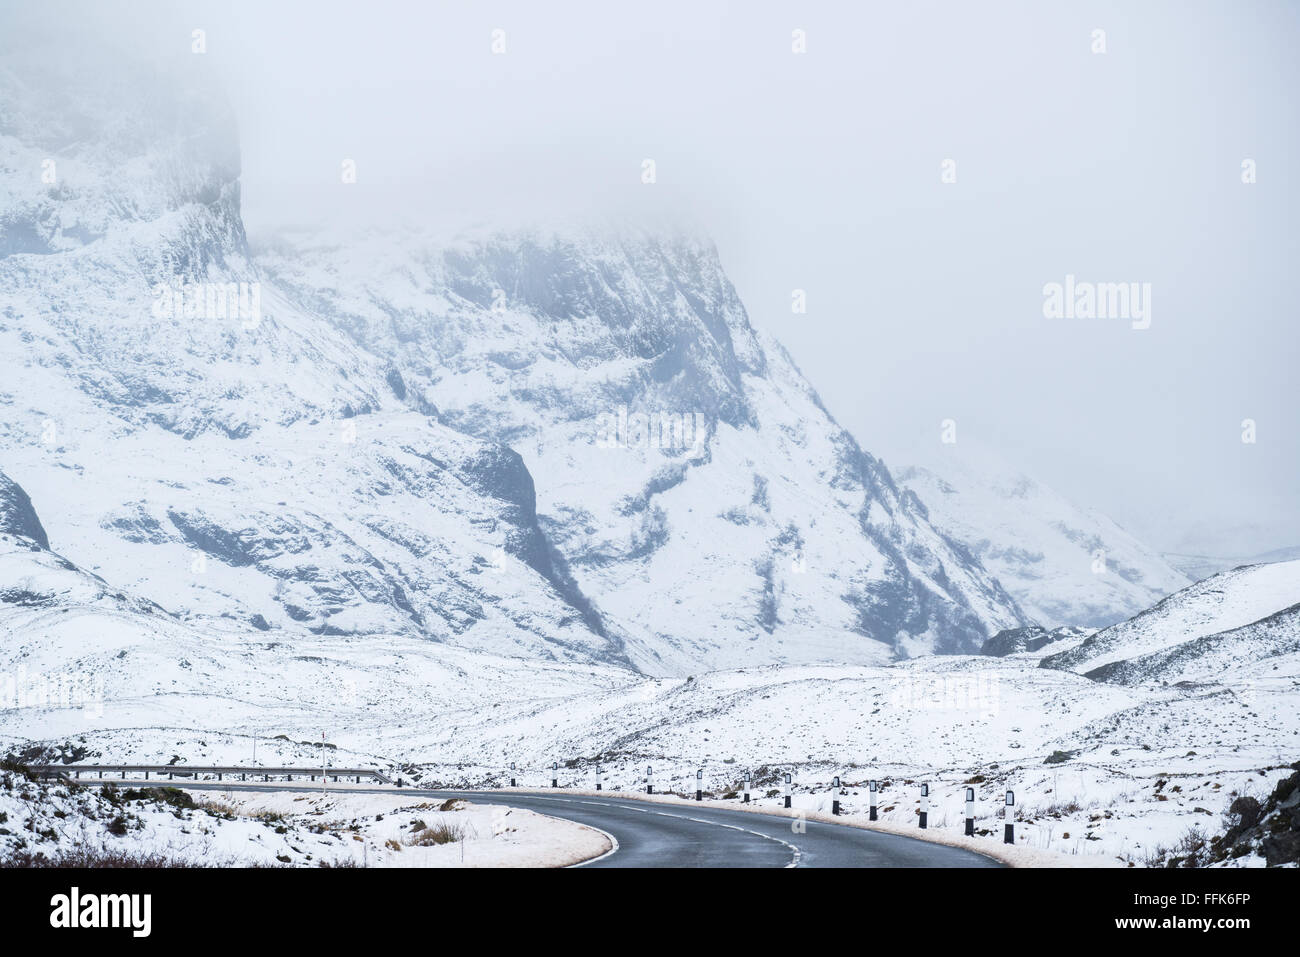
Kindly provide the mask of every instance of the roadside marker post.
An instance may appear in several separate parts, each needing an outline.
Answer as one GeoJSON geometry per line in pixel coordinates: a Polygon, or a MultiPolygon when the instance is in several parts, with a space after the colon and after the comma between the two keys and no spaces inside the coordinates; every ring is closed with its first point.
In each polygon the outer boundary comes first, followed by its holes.
{"type": "Polygon", "coordinates": [[[742,803],[750,803],[750,782],[749,773],[747,772],[743,780],[742,790],[743,794],[742,803]]]}
{"type": "Polygon", "coordinates": [[[652,767],[647,765],[646,774],[646,794],[653,794],[653,786],[652,767]]]}
{"type": "Polygon", "coordinates": [[[509,766],[510,775],[509,778],[509,785],[512,789],[517,786],[516,781],[516,766],[515,762],[511,762],[509,766]]]}
{"type": "Polygon", "coordinates": [[[784,776],[785,793],[784,800],[784,807],[788,809],[792,807],[792,774],[788,772],[784,776]]]}
{"type": "Polygon", "coordinates": [[[552,779],[551,784],[552,788],[558,788],[558,762],[553,762],[552,769],[552,779]]]}
{"type": "Polygon", "coordinates": [[[696,783],[695,800],[698,802],[702,801],[702,787],[703,769],[697,769],[696,776],[696,783]]]}
{"type": "Polygon", "coordinates": [[[873,821],[877,820],[877,804],[878,784],[875,780],[869,781],[869,820],[873,821]]]}
{"type": "Polygon", "coordinates": [[[601,767],[596,764],[595,771],[595,791],[601,791],[603,778],[601,767]]]}
{"type": "Polygon", "coordinates": [[[841,781],[840,776],[836,775],[833,780],[832,816],[839,816],[841,812],[841,806],[839,798],[841,787],[841,781]]]}
{"type": "Polygon", "coordinates": [[[1014,792],[1007,789],[1005,798],[1004,819],[1004,843],[1009,844],[1014,844],[1014,803],[1015,805],[1014,792]]]}
{"type": "Polygon", "coordinates": [[[966,794],[965,833],[968,836],[974,836],[974,816],[975,792],[973,787],[966,787],[966,794]]]}
{"type": "Polygon", "coordinates": [[[929,788],[928,784],[922,784],[920,802],[919,825],[920,829],[927,829],[928,812],[929,804],[929,788]]]}

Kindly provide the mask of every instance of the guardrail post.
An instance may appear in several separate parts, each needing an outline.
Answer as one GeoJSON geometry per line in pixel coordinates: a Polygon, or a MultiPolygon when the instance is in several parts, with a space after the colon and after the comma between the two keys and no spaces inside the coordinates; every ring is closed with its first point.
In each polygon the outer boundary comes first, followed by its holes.
{"type": "Polygon", "coordinates": [[[1014,844],[1014,792],[1007,789],[1005,798],[1004,819],[1004,843],[1009,844],[1014,844]]]}
{"type": "Polygon", "coordinates": [[[703,769],[697,769],[696,776],[696,783],[695,800],[698,802],[702,801],[702,787],[703,769]]]}
{"type": "Polygon", "coordinates": [[[965,834],[968,836],[974,836],[974,812],[975,792],[973,787],[966,787],[966,794],[965,825],[965,834]]]}
{"type": "Polygon", "coordinates": [[[652,767],[647,765],[646,774],[646,794],[653,794],[653,788],[652,767]]]}
{"type": "Polygon", "coordinates": [[[788,771],[784,776],[784,787],[785,791],[784,800],[784,807],[788,809],[792,807],[792,774],[788,771]]]}
{"type": "Polygon", "coordinates": [[[841,789],[841,779],[837,774],[833,780],[832,816],[839,816],[841,812],[841,806],[839,796],[841,789]]]}
{"type": "Polygon", "coordinates": [[[747,771],[743,781],[742,790],[743,794],[742,803],[750,803],[750,779],[747,771]]]}
{"type": "Polygon", "coordinates": [[[929,802],[929,788],[928,784],[922,784],[920,802],[919,825],[920,829],[927,829],[927,825],[929,802]]]}
{"type": "Polygon", "coordinates": [[[877,807],[878,791],[878,785],[877,781],[873,780],[869,782],[869,820],[874,821],[878,819],[877,807]]]}

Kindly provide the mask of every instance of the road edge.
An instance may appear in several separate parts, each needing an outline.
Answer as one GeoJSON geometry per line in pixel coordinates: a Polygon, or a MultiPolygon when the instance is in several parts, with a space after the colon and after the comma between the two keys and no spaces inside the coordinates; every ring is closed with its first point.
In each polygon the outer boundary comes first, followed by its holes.
{"type": "MultiPolygon", "coordinates": [[[[993,839],[985,840],[945,833],[932,829],[910,828],[878,821],[874,822],[855,815],[834,816],[821,811],[764,807],[756,804],[747,805],[716,799],[707,799],[698,802],[670,794],[646,794],[638,792],[558,788],[557,792],[572,795],[623,799],[685,807],[710,807],[715,809],[732,810],[788,819],[802,817],[807,820],[888,834],[968,850],[1013,868],[1034,867],[1080,867],[1102,869],[1124,865],[1097,855],[1067,855],[1021,845],[992,844],[993,839]]],[[[552,789],[494,788],[479,793],[524,794],[547,794],[552,789]]]]}

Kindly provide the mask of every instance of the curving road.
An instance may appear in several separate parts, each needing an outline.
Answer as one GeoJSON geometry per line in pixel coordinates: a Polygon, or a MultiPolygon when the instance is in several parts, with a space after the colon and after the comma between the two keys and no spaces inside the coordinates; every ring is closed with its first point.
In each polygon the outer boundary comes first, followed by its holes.
{"type": "Polygon", "coordinates": [[[999,862],[971,851],[852,826],[807,820],[804,833],[794,833],[791,819],[763,813],[634,800],[610,796],[507,792],[432,791],[424,793],[440,797],[455,797],[520,807],[600,828],[618,840],[617,852],[579,866],[603,867],[1001,867],[999,862]]]}
{"type": "MultiPolygon", "coordinates": [[[[631,799],[612,793],[607,796],[548,792],[431,790],[414,788],[348,788],[348,793],[400,794],[444,800],[454,798],[526,809],[598,828],[618,841],[614,852],[577,866],[600,867],[1002,867],[1001,863],[972,851],[846,825],[806,820],[804,833],[794,833],[792,819],[764,813],[631,799]]],[[[316,786],[168,782],[167,786],[226,791],[305,790],[320,791],[316,786]]]]}

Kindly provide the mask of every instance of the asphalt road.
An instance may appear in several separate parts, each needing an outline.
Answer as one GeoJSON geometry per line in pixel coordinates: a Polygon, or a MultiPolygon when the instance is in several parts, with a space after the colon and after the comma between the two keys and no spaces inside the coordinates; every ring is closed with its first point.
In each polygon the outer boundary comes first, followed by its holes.
{"type": "MultiPolygon", "coordinates": [[[[527,809],[598,828],[617,840],[617,850],[580,866],[591,867],[1001,867],[1000,862],[966,850],[881,832],[811,820],[804,821],[804,833],[796,833],[791,819],[768,814],[680,804],[643,801],[616,796],[568,795],[559,792],[465,791],[349,787],[347,793],[368,792],[443,800],[454,798],[527,809]]],[[[269,785],[168,781],[165,786],[224,791],[319,790],[318,786],[269,785]]]]}

